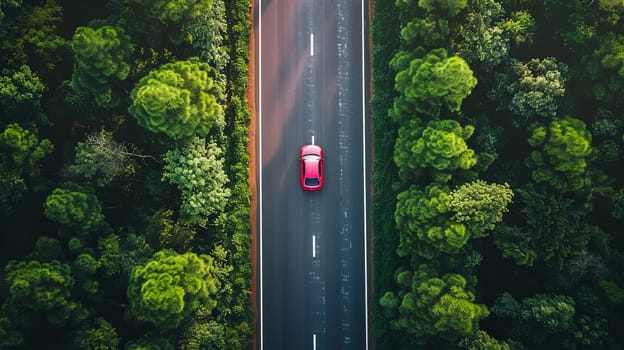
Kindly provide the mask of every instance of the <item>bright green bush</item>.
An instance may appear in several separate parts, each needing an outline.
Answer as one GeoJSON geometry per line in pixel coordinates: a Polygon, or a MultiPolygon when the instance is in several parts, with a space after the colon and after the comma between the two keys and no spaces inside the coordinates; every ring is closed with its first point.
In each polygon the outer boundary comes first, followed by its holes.
{"type": "Polygon", "coordinates": [[[56,188],[46,199],[44,206],[44,213],[48,219],[59,223],[75,230],[80,233],[85,233],[100,226],[104,222],[104,217],[101,211],[101,206],[95,194],[86,192],[80,187],[73,184],[67,184],[62,188],[56,188]]]}
{"type": "Polygon", "coordinates": [[[153,132],[163,132],[175,140],[188,139],[195,135],[204,137],[215,127],[220,129],[224,127],[222,108],[218,102],[221,98],[221,92],[215,84],[209,74],[211,69],[208,64],[200,62],[196,57],[191,59],[166,64],[151,72],[140,80],[131,93],[132,103],[128,111],[135,117],[140,125],[153,132]]]}

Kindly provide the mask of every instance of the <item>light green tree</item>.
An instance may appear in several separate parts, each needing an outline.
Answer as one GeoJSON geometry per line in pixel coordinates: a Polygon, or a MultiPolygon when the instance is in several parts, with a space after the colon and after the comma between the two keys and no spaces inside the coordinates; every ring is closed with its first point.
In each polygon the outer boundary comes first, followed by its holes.
{"type": "Polygon", "coordinates": [[[534,150],[526,161],[527,166],[533,170],[532,179],[538,183],[547,183],[559,191],[574,191],[579,190],[589,185],[589,176],[586,171],[592,152],[591,144],[592,136],[582,120],[569,117],[553,120],[548,127],[538,126],[533,129],[532,134],[528,141],[534,150]]]}
{"type": "Polygon", "coordinates": [[[455,120],[431,120],[424,128],[420,127],[418,121],[411,121],[399,128],[399,134],[395,144],[394,159],[403,178],[407,178],[418,169],[430,167],[438,171],[447,172],[459,169],[469,169],[476,164],[477,159],[474,150],[470,149],[466,143],[474,131],[474,127],[470,125],[463,127],[455,120]]]}
{"type": "Polygon", "coordinates": [[[459,56],[448,57],[446,49],[434,49],[425,55],[421,50],[411,53],[400,51],[394,56],[390,63],[391,67],[397,72],[395,79],[395,88],[400,94],[389,113],[395,121],[402,123],[414,117],[414,112],[434,118],[439,117],[442,106],[454,113],[459,112],[463,101],[477,84],[477,80],[467,63],[459,56]]]}
{"type": "Polygon", "coordinates": [[[511,42],[518,46],[525,43],[529,44],[533,42],[533,38],[536,28],[535,20],[529,11],[517,11],[512,13],[509,19],[505,19],[498,24],[503,30],[505,36],[509,38],[511,42]]]}
{"type": "Polygon", "coordinates": [[[449,193],[449,197],[448,206],[450,211],[455,214],[450,219],[455,222],[463,223],[471,233],[471,236],[476,238],[485,236],[487,231],[491,231],[497,223],[501,222],[503,213],[507,211],[507,207],[512,201],[513,197],[513,193],[508,184],[488,184],[484,181],[480,180],[476,180],[459,186],[449,193]]]}
{"type": "Polygon", "coordinates": [[[417,254],[426,258],[430,259],[442,253],[455,253],[465,245],[470,236],[464,224],[450,221],[450,214],[448,206],[448,187],[432,183],[426,187],[424,191],[413,185],[408,190],[398,194],[395,215],[396,224],[399,231],[399,246],[396,251],[401,257],[410,254],[417,254]]]}
{"type": "Polygon", "coordinates": [[[71,43],[75,58],[75,66],[72,78],[72,86],[80,92],[85,92],[92,95],[98,105],[105,107],[113,107],[119,104],[119,97],[115,95],[112,88],[116,82],[125,80],[130,70],[129,59],[134,50],[129,37],[122,28],[106,26],[95,29],[88,27],[78,27],[75,32],[71,43]]]}
{"type": "Polygon", "coordinates": [[[209,255],[197,255],[193,253],[178,254],[170,250],[163,250],[158,252],[144,265],[137,266],[132,273],[128,289],[128,295],[131,305],[139,314],[144,319],[163,329],[177,328],[181,322],[190,316],[201,304],[211,310],[217,305],[217,296],[221,289],[223,280],[227,275],[229,270],[224,271],[215,261],[214,257],[209,255]]]}
{"type": "Polygon", "coordinates": [[[182,202],[180,206],[180,213],[194,223],[205,225],[209,216],[222,212],[231,193],[230,189],[225,186],[229,181],[223,167],[222,149],[212,140],[207,146],[204,138],[194,137],[190,144],[168,151],[164,157],[165,163],[163,175],[163,181],[168,181],[178,187],[182,193],[182,202]]]}
{"type": "Polygon", "coordinates": [[[131,93],[132,103],[128,111],[135,117],[140,125],[153,132],[162,132],[176,140],[187,139],[195,135],[202,137],[207,135],[214,127],[222,128],[225,124],[221,106],[218,101],[221,97],[221,92],[209,76],[210,68],[208,64],[200,62],[196,57],[191,59],[166,64],[151,72],[140,80],[131,93]]]}
{"type": "Polygon", "coordinates": [[[390,307],[398,304],[398,310],[394,311],[399,317],[391,321],[394,327],[417,336],[433,335],[448,332],[455,335],[469,335],[478,329],[478,321],[490,315],[485,305],[474,303],[475,299],[474,294],[466,289],[467,285],[465,278],[458,274],[448,273],[439,277],[435,271],[425,264],[421,264],[418,270],[413,272],[405,272],[395,275],[398,283],[402,286],[398,294],[387,291],[383,297],[382,307],[390,307]],[[394,302],[397,298],[401,303],[394,302]]]}
{"type": "Polygon", "coordinates": [[[52,152],[54,148],[52,143],[47,139],[40,140],[37,134],[37,130],[34,126],[30,129],[21,127],[18,123],[10,123],[0,135],[0,147],[4,148],[11,157],[14,168],[21,168],[24,173],[32,177],[36,177],[40,175],[41,160],[52,152]]]}

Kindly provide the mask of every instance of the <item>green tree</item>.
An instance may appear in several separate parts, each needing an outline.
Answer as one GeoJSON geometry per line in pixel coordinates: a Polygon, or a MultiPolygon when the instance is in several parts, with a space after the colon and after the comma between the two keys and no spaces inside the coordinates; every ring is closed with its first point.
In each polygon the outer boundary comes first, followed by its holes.
{"type": "Polygon", "coordinates": [[[451,222],[448,204],[448,187],[432,183],[423,191],[413,184],[408,190],[398,194],[395,215],[396,224],[399,231],[399,246],[396,252],[401,256],[415,253],[426,258],[430,259],[442,253],[454,253],[464,246],[470,237],[465,225],[461,223],[451,222]]]}
{"type": "Polygon", "coordinates": [[[3,0],[1,1],[0,2],[0,24],[3,19],[4,19],[6,15],[5,14],[2,10],[2,8],[10,7],[15,8],[22,6],[22,0],[3,0]]]}
{"type": "Polygon", "coordinates": [[[60,260],[63,255],[60,242],[58,239],[46,236],[42,236],[37,239],[35,246],[35,255],[39,261],[45,261],[60,260]]]}
{"type": "Polygon", "coordinates": [[[517,46],[524,44],[531,44],[536,30],[535,20],[531,13],[523,10],[524,11],[517,11],[512,13],[509,19],[504,20],[498,24],[503,30],[504,34],[517,46]]]}
{"type": "Polygon", "coordinates": [[[75,348],[93,350],[114,350],[119,349],[120,338],[115,329],[109,322],[99,316],[92,322],[94,323],[92,327],[78,331],[74,339],[75,348]]]}
{"type": "Polygon", "coordinates": [[[231,192],[226,186],[229,180],[223,169],[222,149],[212,140],[207,146],[204,138],[194,137],[190,144],[168,151],[164,157],[165,163],[163,175],[163,181],[167,180],[178,187],[182,193],[182,202],[180,208],[180,213],[187,218],[190,223],[196,223],[203,226],[211,215],[221,213],[224,209],[231,192]]]}
{"type": "Polygon", "coordinates": [[[135,169],[135,163],[132,158],[152,158],[151,156],[142,154],[133,146],[117,142],[112,137],[112,133],[102,130],[100,132],[88,134],[84,142],[78,142],[75,147],[75,159],[72,165],[68,166],[69,171],[75,174],[79,174],[86,178],[92,180],[98,186],[103,186],[120,177],[133,174],[135,169]]]}
{"type": "Polygon", "coordinates": [[[455,120],[433,120],[428,122],[424,128],[419,126],[418,121],[411,121],[399,129],[399,134],[395,146],[394,159],[403,178],[409,179],[409,175],[422,168],[431,167],[437,171],[448,172],[458,169],[469,169],[476,164],[477,160],[474,151],[467,146],[466,141],[472,134],[475,128],[470,125],[463,127],[455,120]]]}
{"type": "Polygon", "coordinates": [[[424,18],[415,18],[406,24],[401,30],[401,37],[408,47],[416,47],[423,44],[428,48],[434,48],[446,46],[450,32],[448,20],[441,18],[436,18],[433,16],[428,16],[424,18]]]}
{"type": "Polygon", "coordinates": [[[467,0],[418,0],[418,6],[428,11],[439,11],[444,13],[451,17],[456,15],[463,9],[467,6],[467,0]]]}
{"type": "Polygon", "coordinates": [[[217,305],[217,296],[221,289],[223,279],[227,273],[223,273],[211,255],[197,255],[193,253],[178,254],[170,250],[163,250],[158,252],[144,265],[136,267],[132,273],[128,289],[128,296],[132,307],[146,320],[161,328],[177,328],[183,320],[187,319],[201,304],[211,310],[217,305]]]}
{"type": "Polygon", "coordinates": [[[57,24],[61,22],[63,18],[62,7],[53,0],[45,0],[42,5],[20,11],[17,17],[8,28],[8,33],[0,43],[0,55],[6,65],[14,68],[26,65],[43,70],[53,70],[57,64],[63,60],[69,46],[67,40],[57,34],[57,24]]]}
{"type": "Polygon", "coordinates": [[[469,6],[469,10],[458,30],[457,29],[458,36],[454,43],[456,53],[470,63],[477,62],[482,62],[485,69],[488,70],[500,63],[507,57],[510,45],[509,39],[505,34],[503,29],[496,23],[503,15],[504,11],[501,5],[494,0],[471,0],[469,6]]]}
{"type": "Polygon", "coordinates": [[[132,103],[128,111],[135,117],[140,125],[153,132],[162,132],[176,140],[187,139],[195,135],[202,137],[207,135],[214,127],[223,128],[225,122],[222,113],[222,109],[218,102],[221,97],[221,93],[209,75],[210,71],[208,64],[200,62],[196,57],[185,61],[178,61],[166,64],[151,72],[140,80],[131,93],[132,103]]]}
{"type": "Polygon", "coordinates": [[[492,231],[496,224],[502,221],[502,217],[503,213],[508,211],[507,207],[512,201],[514,195],[508,184],[488,184],[480,179],[472,182],[461,185],[449,193],[448,208],[454,214],[451,219],[456,222],[463,223],[471,233],[471,237],[482,237],[486,235],[486,231],[492,231]]]}
{"type": "Polygon", "coordinates": [[[37,115],[40,119],[47,120],[41,111],[40,100],[46,87],[39,77],[26,65],[22,65],[19,70],[3,69],[0,78],[0,104],[3,108],[2,114],[8,117],[23,116],[29,117],[33,114],[37,115]]]}
{"type": "Polygon", "coordinates": [[[226,40],[228,31],[227,26],[227,19],[225,2],[222,0],[213,1],[213,3],[210,11],[201,11],[198,16],[189,21],[185,21],[183,25],[186,33],[191,36],[191,44],[198,50],[199,57],[203,62],[207,62],[213,69],[215,83],[219,87],[221,91],[226,91],[226,85],[227,81],[226,72],[226,67],[231,58],[226,46],[226,40]]]}
{"type": "Polygon", "coordinates": [[[75,58],[75,67],[72,79],[72,86],[79,91],[93,95],[97,104],[104,107],[112,107],[118,105],[119,97],[114,94],[112,88],[116,82],[125,80],[130,70],[128,61],[134,50],[129,37],[122,28],[106,26],[95,29],[88,27],[78,27],[75,32],[71,44],[75,58]]]}
{"type": "Polygon", "coordinates": [[[45,311],[49,322],[61,326],[71,319],[79,322],[80,305],[71,300],[71,290],[74,284],[71,269],[69,265],[54,261],[47,263],[43,263],[36,261],[11,261],[5,266],[6,278],[9,289],[9,296],[6,302],[10,305],[37,311],[45,311]]]}
{"type": "Polygon", "coordinates": [[[24,337],[19,331],[16,326],[11,320],[11,319],[3,314],[2,310],[0,310],[0,346],[7,347],[12,347],[21,345],[23,341],[24,337]]]}
{"type": "MultiPolygon", "coordinates": [[[[478,321],[488,316],[489,313],[485,305],[474,303],[475,298],[474,294],[466,289],[466,280],[462,275],[449,273],[440,277],[427,265],[421,264],[418,270],[407,276],[404,286],[397,296],[401,301],[398,307],[398,319],[392,321],[393,326],[408,333],[418,336],[432,335],[447,332],[457,335],[467,335],[473,333],[478,327],[478,321]]],[[[384,296],[385,300],[393,299],[393,292],[387,292],[384,296]]],[[[395,303],[384,303],[389,306],[395,303]]]]}
{"type": "Polygon", "coordinates": [[[594,98],[604,103],[613,102],[619,103],[620,92],[624,89],[624,35],[611,32],[606,32],[599,40],[600,44],[598,48],[594,50],[590,54],[583,56],[581,61],[583,65],[585,75],[591,80],[592,85],[590,90],[594,98]]]}
{"type": "Polygon", "coordinates": [[[526,161],[527,166],[533,170],[532,179],[538,183],[544,182],[562,192],[579,190],[589,185],[589,176],[586,170],[592,151],[591,145],[592,135],[587,129],[583,121],[569,117],[553,120],[549,127],[539,126],[533,128],[532,135],[527,142],[535,149],[526,161]]]}
{"type": "Polygon", "coordinates": [[[434,118],[439,116],[442,107],[446,108],[451,112],[455,113],[459,112],[462,102],[471,92],[478,82],[467,63],[458,56],[448,57],[446,49],[434,49],[425,55],[420,51],[410,53],[403,51],[398,52],[391,60],[390,65],[397,73],[395,80],[395,88],[400,94],[395,101],[394,106],[389,113],[396,122],[404,122],[412,118],[415,112],[434,118]]]}
{"type": "Polygon", "coordinates": [[[503,318],[509,318],[513,321],[512,332],[513,335],[537,346],[546,342],[549,338],[558,340],[560,347],[563,342],[562,336],[574,329],[574,315],[576,311],[576,306],[574,301],[570,296],[555,294],[537,294],[533,297],[528,297],[519,302],[510,294],[506,292],[497,299],[491,310],[493,314],[503,318]]]}
{"type": "Polygon", "coordinates": [[[104,222],[104,217],[101,211],[101,206],[95,194],[75,184],[69,183],[60,188],[56,188],[46,199],[44,206],[44,213],[48,219],[55,221],[72,229],[79,233],[85,233],[100,226],[104,222]]]}
{"type": "Polygon", "coordinates": [[[174,348],[168,340],[161,338],[155,338],[149,337],[151,338],[142,339],[135,341],[131,341],[126,344],[125,349],[128,350],[174,350],[174,348]]]}
{"type": "Polygon", "coordinates": [[[523,204],[521,215],[526,221],[526,225],[521,227],[504,225],[497,226],[494,231],[494,242],[503,255],[515,259],[517,264],[532,266],[536,259],[543,261],[556,268],[560,269],[567,260],[581,254],[587,247],[593,228],[587,224],[584,211],[575,206],[574,202],[568,198],[563,197],[560,193],[538,192],[531,186],[526,189],[517,189],[523,204]]]}
{"type": "Polygon", "coordinates": [[[212,6],[212,0],[185,0],[173,2],[158,0],[128,0],[130,1],[138,3],[145,9],[145,13],[149,16],[158,19],[164,23],[182,23],[183,21],[193,19],[199,16],[203,12],[209,12],[212,6]]]}
{"type": "Polygon", "coordinates": [[[149,218],[147,226],[145,230],[145,236],[153,247],[157,249],[162,249],[166,248],[173,249],[179,252],[187,251],[190,244],[195,236],[196,232],[192,227],[173,221],[173,211],[169,209],[159,209],[149,218]]]}
{"type": "Polygon", "coordinates": [[[47,139],[40,140],[37,134],[37,130],[34,126],[29,129],[25,129],[15,122],[8,125],[0,135],[0,146],[10,154],[13,168],[21,168],[24,173],[31,177],[38,177],[40,174],[40,164],[43,158],[52,153],[54,148],[51,142],[47,139]]]}
{"type": "Polygon", "coordinates": [[[120,250],[120,237],[115,234],[110,234],[110,235],[100,238],[97,245],[99,253],[98,264],[104,276],[111,277],[121,272],[121,266],[120,261],[122,254],[120,250]]]}
{"type": "Polygon", "coordinates": [[[504,341],[500,341],[494,338],[484,331],[482,330],[478,330],[471,335],[461,339],[458,345],[461,348],[471,350],[510,350],[510,346],[504,341]]]}
{"type": "Polygon", "coordinates": [[[550,118],[555,117],[557,113],[559,99],[565,94],[565,83],[568,78],[568,69],[566,64],[558,61],[553,57],[541,59],[533,59],[525,63],[513,59],[509,61],[508,71],[495,76],[497,86],[489,92],[489,97],[500,105],[499,109],[507,109],[514,114],[513,122],[515,127],[523,126],[532,118],[537,116],[550,118]]]}

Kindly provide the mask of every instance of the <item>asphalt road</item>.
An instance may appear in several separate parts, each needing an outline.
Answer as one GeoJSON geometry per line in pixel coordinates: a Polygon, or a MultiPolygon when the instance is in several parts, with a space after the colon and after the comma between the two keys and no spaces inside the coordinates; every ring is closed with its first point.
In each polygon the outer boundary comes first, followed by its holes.
{"type": "Polygon", "coordinates": [[[365,250],[368,222],[370,147],[365,142],[369,135],[368,91],[363,60],[368,57],[364,30],[367,26],[364,2],[349,0],[255,0],[256,63],[256,100],[258,123],[257,145],[259,204],[258,227],[258,299],[259,311],[257,344],[259,349],[364,349],[369,346],[367,320],[367,254],[365,250]],[[298,155],[299,146],[313,141],[323,147],[325,155],[325,185],[322,191],[309,193],[300,189],[298,155]]]}

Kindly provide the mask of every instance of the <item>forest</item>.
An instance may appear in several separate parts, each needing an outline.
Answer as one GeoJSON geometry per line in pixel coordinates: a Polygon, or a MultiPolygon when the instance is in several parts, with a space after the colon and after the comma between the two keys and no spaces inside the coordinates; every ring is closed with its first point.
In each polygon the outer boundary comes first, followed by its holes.
{"type": "Polygon", "coordinates": [[[372,24],[374,161],[372,218],[374,231],[373,332],[376,349],[621,349],[624,345],[624,238],[621,233],[624,216],[623,136],[624,119],[624,0],[375,0],[372,24]]]}
{"type": "Polygon", "coordinates": [[[251,293],[251,236],[248,137],[249,114],[247,96],[251,4],[249,0],[108,0],[83,2],[76,0],[1,0],[0,7],[0,349],[251,349],[254,329],[251,293]]]}

